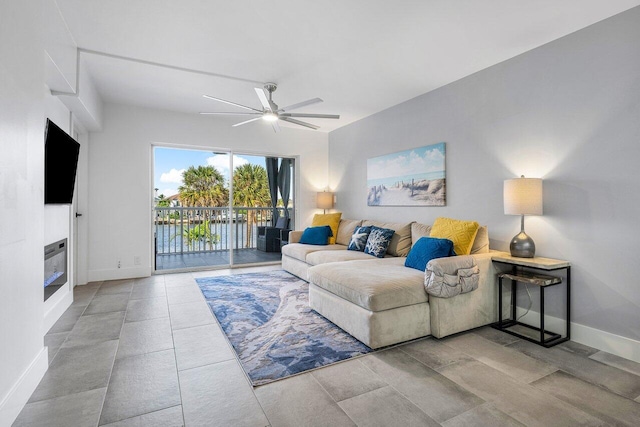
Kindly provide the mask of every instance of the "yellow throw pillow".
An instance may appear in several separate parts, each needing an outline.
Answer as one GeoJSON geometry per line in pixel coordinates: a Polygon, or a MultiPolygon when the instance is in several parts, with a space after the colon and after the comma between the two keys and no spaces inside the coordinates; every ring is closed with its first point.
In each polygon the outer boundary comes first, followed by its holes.
{"type": "Polygon", "coordinates": [[[453,242],[456,255],[469,255],[479,228],[479,223],[474,221],[463,221],[444,217],[440,217],[435,220],[430,233],[430,237],[449,239],[453,242]]]}
{"type": "Polygon", "coordinates": [[[335,244],[338,232],[338,228],[341,218],[342,212],[337,213],[323,214],[315,214],[312,221],[312,226],[321,226],[328,225],[332,229],[333,236],[329,238],[329,244],[335,244]]]}

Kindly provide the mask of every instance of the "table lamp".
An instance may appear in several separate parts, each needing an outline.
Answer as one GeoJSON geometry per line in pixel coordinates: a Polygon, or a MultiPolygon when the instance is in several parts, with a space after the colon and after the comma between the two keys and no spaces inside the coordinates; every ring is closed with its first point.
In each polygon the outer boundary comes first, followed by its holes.
{"type": "Polygon", "coordinates": [[[324,211],[324,213],[326,213],[326,209],[330,209],[333,208],[333,193],[329,192],[317,192],[317,199],[316,197],[317,204],[317,208],[325,210],[324,211]]]}
{"type": "Polygon", "coordinates": [[[521,215],[521,231],[511,240],[510,247],[511,256],[525,258],[533,258],[535,255],[535,245],[533,239],[525,233],[524,226],[524,215],[542,215],[543,211],[543,202],[542,179],[536,178],[526,178],[522,176],[520,178],[505,180],[503,192],[504,204],[504,213],[507,215],[521,215]]]}

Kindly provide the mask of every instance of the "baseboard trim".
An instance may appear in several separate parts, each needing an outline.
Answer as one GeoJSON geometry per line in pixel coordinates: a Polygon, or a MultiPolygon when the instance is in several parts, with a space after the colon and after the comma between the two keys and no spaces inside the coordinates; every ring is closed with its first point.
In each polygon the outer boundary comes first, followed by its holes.
{"type": "Polygon", "coordinates": [[[98,281],[111,280],[125,279],[141,277],[147,277],[151,275],[151,268],[148,266],[137,266],[137,267],[114,269],[92,270],[88,271],[88,278],[89,282],[94,282],[98,281]]]}
{"type": "Polygon", "coordinates": [[[5,397],[0,403],[0,426],[11,426],[16,419],[43,377],[48,367],[48,347],[43,347],[30,364],[11,388],[5,397]]]}
{"type": "MultiPolygon", "coordinates": [[[[640,341],[635,340],[608,332],[600,330],[571,321],[571,340],[636,362],[640,363],[640,341]]],[[[545,315],[545,330],[550,330],[564,335],[566,326],[566,320],[548,315],[545,315]]],[[[539,327],[540,313],[535,311],[530,311],[520,319],[524,323],[534,326],[539,327]]],[[[518,308],[517,316],[523,315],[526,309],[518,308]]]]}
{"type": "MultiPolygon", "coordinates": [[[[43,326],[44,330],[48,332],[49,330],[64,313],[70,306],[73,302],[73,291],[69,291],[69,286],[68,282],[65,286],[66,294],[52,305],[44,314],[44,319],[43,326]]],[[[61,288],[58,292],[62,292],[61,288]]],[[[46,301],[45,304],[46,307],[46,301]]]]}

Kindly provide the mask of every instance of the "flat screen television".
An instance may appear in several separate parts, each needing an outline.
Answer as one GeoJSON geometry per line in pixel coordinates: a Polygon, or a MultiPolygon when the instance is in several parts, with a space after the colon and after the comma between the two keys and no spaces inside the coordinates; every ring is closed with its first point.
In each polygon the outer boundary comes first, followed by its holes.
{"type": "Polygon", "coordinates": [[[47,119],[45,134],[45,175],[44,192],[45,204],[71,204],[73,198],[80,144],[49,119],[47,119]]]}

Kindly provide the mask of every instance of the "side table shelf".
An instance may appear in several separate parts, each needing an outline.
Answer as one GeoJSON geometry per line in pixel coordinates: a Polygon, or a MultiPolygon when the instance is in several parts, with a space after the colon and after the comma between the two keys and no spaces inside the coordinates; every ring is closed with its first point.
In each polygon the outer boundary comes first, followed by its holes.
{"type": "Polygon", "coordinates": [[[498,274],[498,321],[491,326],[497,329],[548,348],[563,342],[570,340],[570,263],[566,261],[539,257],[531,258],[519,258],[507,254],[492,256],[492,262],[512,266],[511,271],[498,274]],[[566,333],[564,337],[560,334],[545,330],[545,288],[561,284],[564,280],[559,276],[535,273],[529,270],[549,272],[566,270],[566,333]],[[518,321],[516,314],[517,282],[534,285],[540,287],[540,327],[532,326],[518,321]],[[504,279],[511,281],[511,319],[503,319],[502,292],[504,279]],[[539,332],[539,340],[509,329],[517,325],[539,332]]]}

